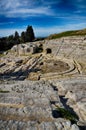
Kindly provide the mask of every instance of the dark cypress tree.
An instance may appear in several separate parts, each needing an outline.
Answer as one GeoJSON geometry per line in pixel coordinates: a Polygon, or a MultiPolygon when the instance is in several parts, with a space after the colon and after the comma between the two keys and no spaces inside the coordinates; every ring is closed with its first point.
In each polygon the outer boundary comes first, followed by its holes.
{"type": "Polygon", "coordinates": [[[0,38],[0,51],[4,51],[4,50],[8,49],[7,42],[7,37],[4,37],[0,38]]]}
{"type": "Polygon", "coordinates": [[[31,42],[35,39],[34,32],[32,26],[28,26],[26,30],[26,42],[31,42]]]}
{"type": "Polygon", "coordinates": [[[9,36],[8,36],[7,41],[7,45],[10,49],[13,45],[15,45],[14,37],[15,36],[11,35],[9,36]]]}
{"type": "Polygon", "coordinates": [[[26,32],[23,31],[21,34],[21,43],[25,43],[26,41],[26,32]]]}
{"type": "Polygon", "coordinates": [[[15,44],[19,44],[20,42],[20,38],[18,32],[16,30],[14,37],[15,44]]]}

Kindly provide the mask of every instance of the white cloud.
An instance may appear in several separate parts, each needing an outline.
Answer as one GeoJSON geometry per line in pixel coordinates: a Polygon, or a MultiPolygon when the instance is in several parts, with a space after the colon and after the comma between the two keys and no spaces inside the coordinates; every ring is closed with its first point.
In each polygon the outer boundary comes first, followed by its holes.
{"type": "Polygon", "coordinates": [[[5,11],[8,10],[12,9],[17,8],[21,5],[20,4],[19,0],[1,0],[0,3],[0,9],[5,11]]]}
{"type": "Polygon", "coordinates": [[[0,22],[0,25],[3,25],[14,24],[14,22],[0,22]]]}
{"type": "Polygon", "coordinates": [[[29,0],[23,0],[25,1],[17,0],[1,0],[0,7],[0,15],[3,15],[7,17],[26,17],[30,16],[43,15],[53,15],[53,13],[50,7],[51,6],[48,6],[42,5],[41,1],[42,2],[41,0],[36,1],[38,0],[31,0],[33,1],[29,0]]]}
{"type": "MultiPolygon", "coordinates": [[[[62,16],[62,13],[60,12],[55,11],[54,8],[52,10],[52,5],[53,5],[57,4],[57,9],[58,11],[58,3],[61,3],[62,0],[21,0],[23,1],[19,0],[0,0],[0,15],[2,15],[8,17],[12,17],[16,18],[17,17],[22,17],[20,18],[24,17],[33,16],[44,15],[55,16],[53,17],[57,16],[60,17],[62,16]],[[58,16],[59,15],[61,16],[58,16]]],[[[78,14],[81,12],[79,11],[83,11],[86,12],[85,10],[86,6],[86,1],[84,0],[79,0],[73,1],[69,0],[69,2],[73,4],[75,8],[75,12],[74,13],[78,14]]],[[[70,16],[70,11],[68,12],[65,12],[63,11],[65,14],[63,14],[66,18],[66,13],[68,13],[70,16]]],[[[71,14],[72,17],[75,14],[71,14]]]]}
{"type": "Polygon", "coordinates": [[[19,17],[21,14],[21,17],[33,16],[38,15],[53,15],[53,11],[52,13],[49,7],[39,7],[41,8],[27,9],[22,9],[24,8],[20,9],[16,10],[16,9],[9,11],[6,13],[4,14],[8,17],[19,17]]]}

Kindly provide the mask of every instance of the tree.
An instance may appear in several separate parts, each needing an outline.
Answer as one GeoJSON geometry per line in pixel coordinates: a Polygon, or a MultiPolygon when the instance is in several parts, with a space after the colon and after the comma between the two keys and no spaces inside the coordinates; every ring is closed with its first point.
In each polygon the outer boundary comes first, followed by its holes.
{"type": "Polygon", "coordinates": [[[4,50],[8,49],[7,44],[7,37],[4,37],[0,38],[0,51],[4,51],[4,50]]]}
{"type": "Polygon", "coordinates": [[[18,32],[16,30],[14,37],[15,44],[19,44],[20,42],[20,38],[18,32]]]}
{"type": "Polygon", "coordinates": [[[23,31],[21,34],[21,43],[25,43],[26,41],[26,32],[23,31]]]}
{"type": "Polygon", "coordinates": [[[7,44],[8,48],[10,48],[14,45],[15,45],[14,37],[15,36],[11,35],[7,37],[7,44]]]}
{"type": "Polygon", "coordinates": [[[26,42],[31,42],[35,39],[34,32],[32,26],[28,26],[26,30],[26,42]]]}
{"type": "Polygon", "coordinates": [[[0,38],[0,51],[4,51],[10,49],[12,46],[17,44],[17,47],[19,43],[20,45],[20,41],[21,39],[21,43],[30,42],[31,42],[35,39],[34,32],[32,26],[28,26],[26,30],[26,31],[21,33],[21,37],[20,37],[18,32],[16,31],[14,35],[11,35],[7,37],[4,37],[0,38]]]}

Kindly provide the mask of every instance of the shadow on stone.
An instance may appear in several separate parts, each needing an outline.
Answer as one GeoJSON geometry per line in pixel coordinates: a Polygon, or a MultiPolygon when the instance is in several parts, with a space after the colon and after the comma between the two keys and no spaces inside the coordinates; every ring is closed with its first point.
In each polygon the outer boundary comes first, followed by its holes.
{"type": "Polygon", "coordinates": [[[86,126],[79,126],[80,130],[86,130],[86,126]]]}
{"type": "Polygon", "coordinates": [[[53,118],[61,118],[62,117],[60,113],[59,114],[58,110],[52,110],[52,114],[53,118]]]}
{"type": "Polygon", "coordinates": [[[58,90],[57,86],[56,86],[52,84],[51,85],[54,91],[58,91],[58,90]]]}
{"type": "Polygon", "coordinates": [[[67,100],[69,100],[63,97],[65,96],[60,96],[60,100],[64,107],[64,113],[66,116],[66,110],[68,114],[67,116],[70,115],[71,116],[71,120],[73,117],[73,120],[70,121],[73,123],[78,123],[76,122],[80,119],[79,118],[75,111],[68,105],[67,104],[67,100]]]}

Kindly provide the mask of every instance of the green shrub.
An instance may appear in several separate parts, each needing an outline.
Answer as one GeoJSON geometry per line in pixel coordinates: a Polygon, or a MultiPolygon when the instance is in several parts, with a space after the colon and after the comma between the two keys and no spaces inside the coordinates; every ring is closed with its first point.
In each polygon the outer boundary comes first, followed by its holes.
{"type": "Polygon", "coordinates": [[[0,89],[0,93],[9,93],[9,91],[8,90],[4,90],[0,89]]]}
{"type": "Polygon", "coordinates": [[[57,111],[60,112],[61,116],[64,118],[69,120],[73,122],[77,122],[78,118],[78,116],[76,114],[72,113],[68,110],[67,110],[64,108],[57,107],[57,111]]]}

